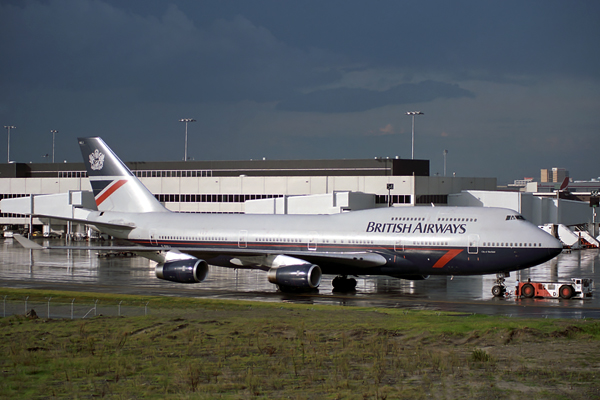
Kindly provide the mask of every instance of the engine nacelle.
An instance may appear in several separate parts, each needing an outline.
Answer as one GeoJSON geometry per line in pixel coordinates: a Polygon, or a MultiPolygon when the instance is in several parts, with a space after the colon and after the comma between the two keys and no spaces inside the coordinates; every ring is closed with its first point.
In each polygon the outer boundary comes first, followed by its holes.
{"type": "Polygon", "coordinates": [[[279,285],[284,286],[298,288],[308,288],[313,289],[318,287],[320,283],[322,274],[320,267],[318,265],[310,264],[301,264],[299,265],[294,265],[282,266],[275,268],[271,268],[268,272],[268,278],[269,282],[279,285]]]}
{"type": "Polygon", "coordinates": [[[206,277],[208,273],[208,264],[206,261],[198,259],[186,259],[157,264],[155,272],[157,278],[179,283],[198,283],[203,281],[206,277]]]}

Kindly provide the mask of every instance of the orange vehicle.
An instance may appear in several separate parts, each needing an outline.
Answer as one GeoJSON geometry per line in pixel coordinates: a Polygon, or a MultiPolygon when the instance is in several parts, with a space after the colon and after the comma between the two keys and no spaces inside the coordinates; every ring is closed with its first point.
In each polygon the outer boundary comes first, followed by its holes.
{"type": "Polygon", "coordinates": [[[578,298],[580,299],[591,298],[593,293],[593,279],[581,278],[571,278],[571,282],[533,282],[529,280],[526,282],[517,281],[515,296],[519,298],[523,297],[528,298],[540,297],[543,298],[560,298],[565,299],[578,298]]]}

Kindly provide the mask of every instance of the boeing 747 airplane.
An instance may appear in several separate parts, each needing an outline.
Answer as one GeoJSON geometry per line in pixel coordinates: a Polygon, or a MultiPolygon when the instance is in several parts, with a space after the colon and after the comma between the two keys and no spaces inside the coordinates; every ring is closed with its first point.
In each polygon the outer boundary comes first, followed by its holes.
{"type": "MultiPolygon", "coordinates": [[[[98,210],[76,210],[72,220],[96,227],[101,232],[130,242],[135,246],[119,247],[115,250],[133,250],[157,263],[155,274],[158,278],[181,283],[200,283],[207,277],[210,265],[234,268],[260,269],[266,271],[268,280],[283,290],[310,290],[318,287],[323,274],[334,275],[333,288],[339,290],[353,290],[357,282],[351,276],[368,275],[385,275],[402,279],[422,280],[431,275],[471,275],[498,274],[499,283],[494,293],[503,292],[502,277],[509,272],[529,268],[551,259],[562,251],[562,243],[524,219],[520,214],[510,209],[474,207],[388,207],[330,215],[253,215],[176,213],[167,210],[133,174],[100,137],[78,139],[98,210]]],[[[19,238],[26,247],[43,248],[35,243],[19,238]]]]}

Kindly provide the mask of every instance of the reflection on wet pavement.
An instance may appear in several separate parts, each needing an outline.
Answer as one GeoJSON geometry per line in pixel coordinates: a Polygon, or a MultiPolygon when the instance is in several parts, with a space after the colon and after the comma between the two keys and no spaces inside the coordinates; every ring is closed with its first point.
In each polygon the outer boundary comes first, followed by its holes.
{"type": "MultiPolygon", "coordinates": [[[[600,293],[586,300],[533,299],[493,298],[490,291],[495,281],[495,275],[462,277],[433,277],[424,281],[410,281],[384,277],[358,277],[357,292],[349,294],[332,293],[331,276],[325,276],[317,293],[291,295],[278,292],[275,286],[268,282],[264,271],[236,270],[212,267],[206,280],[199,284],[189,285],[173,283],[157,279],[154,274],[154,263],[140,257],[122,257],[99,258],[97,251],[83,250],[51,250],[33,251],[24,249],[11,239],[0,240],[0,281],[4,287],[23,287],[81,291],[115,292],[119,293],[219,298],[315,304],[334,304],[350,306],[392,307],[412,309],[424,309],[500,315],[535,317],[600,318],[600,293]]],[[[596,286],[600,281],[599,260],[599,249],[593,249],[561,254],[553,260],[531,269],[512,273],[507,282],[509,292],[513,292],[516,280],[549,281],[568,280],[572,277],[593,278],[596,286]]],[[[56,246],[62,243],[53,241],[56,246]]]]}

